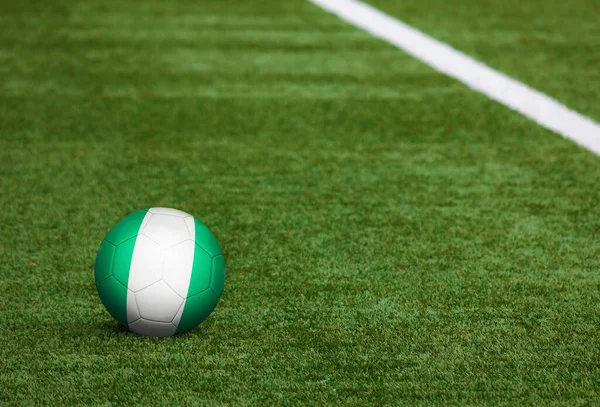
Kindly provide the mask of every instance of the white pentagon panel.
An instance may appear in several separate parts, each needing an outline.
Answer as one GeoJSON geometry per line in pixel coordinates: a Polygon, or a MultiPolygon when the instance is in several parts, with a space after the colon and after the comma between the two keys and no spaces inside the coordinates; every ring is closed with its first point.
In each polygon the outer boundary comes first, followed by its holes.
{"type": "Polygon", "coordinates": [[[192,240],[188,240],[170,248],[165,251],[165,259],[163,265],[163,273],[162,278],[169,286],[183,298],[187,298],[188,289],[190,282],[192,271],[194,258],[195,244],[192,240]]]}
{"type": "Polygon", "coordinates": [[[164,249],[147,237],[143,235],[139,235],[136,241],[132,257],[128,282],[128,288],[133,291],[136,292],[158,281],[162,278],[162,270],[164,255],[164,249]]]}
{"type": "Polygon", "coordinates": [[[149,210],[144,217],[141,224],[139,229],[138,234],[143,230],[148,221],[152,216],[152,212],[151,214],[149,210]]]}
{"type": "Polygon", "coordinates": [[[178,327],[181,319],[181,317],[185,308],[185,300],[184,300],[182,305],[178,311],[177,312],[174,318],[171,322],[175,327],[178,327]]]}
{"type": "Polygon", "coordinates": [[[182,217],[163,214],[153,214],[147,222],[143,229],[141,229],[142,234],[155,242],[165,249],[192,238],[185,221],[182,217]]]}
{"type": "Polygon", "coordinates": [[[135,294],[139,310],[141,317],[147,320],[158,322],[171,322],[177,313],[183,302],[183,298],[176,293],[162,280],[136,293],[135,294]]]}
{"type": "Polygon", "coordinates": [[[146,320],[141,318],[136,321],[132,323],[128,326],[130,330],[134,332],[142,335],[160,337],[164,337],[173,335],[176,331],[176,327],[172,323],[168,322],[166,323],[146,320]]]}
{"type": "Polygon", "coordinates": [[[137,320],[141,317],[139,311],[136,300],[134,291],[128,290],[127,295],[126,303],[127,311],[127,320],[129,324],[137,320]]]}
{"type": "Polygon", "coordinates": [[[190,216],[192,216],[187,213],[176,209],[169,208],[165,208],[159,207],[161,208],[151,208],[150,207],[149,212],[153,214],[162,214],[167,215],[176,216],[184,218],[190,216]]]}
{"type": "Polygon", "coordinates": [[[190,235],[193,240],[195,239],[195,226],[194,217],[192,216],[188,216],[184,218],[184,222],[185,222],[188,228],[190,235]]]}

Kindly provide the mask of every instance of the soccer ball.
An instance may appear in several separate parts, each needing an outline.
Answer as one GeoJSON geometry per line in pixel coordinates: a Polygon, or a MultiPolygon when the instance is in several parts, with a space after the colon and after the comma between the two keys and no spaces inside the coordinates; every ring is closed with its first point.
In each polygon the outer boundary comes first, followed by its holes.
{"type": "Polygon", "coordinates": [[[95,282],[101,300],[110,314],[120,323],[136,333],[149,336],[168,336],[184,332],[200,324],[213,311],[224,289],[225,265],[221,249],[215,237],[205,225],[187,213],[171,208],[150,208],[133,213],[123,219],[109,231],[98,250],[95,266],[95,282]]]}

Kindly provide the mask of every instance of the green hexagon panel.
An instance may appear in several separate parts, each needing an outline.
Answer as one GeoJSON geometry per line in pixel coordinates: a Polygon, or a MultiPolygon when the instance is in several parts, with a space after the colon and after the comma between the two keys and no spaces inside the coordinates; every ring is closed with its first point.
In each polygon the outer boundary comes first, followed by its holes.
{"type": "Polygon", "coordinates": [[[221,254],[221,249],[217,240],[211,231],[201,222],[198,219],[194,218],[195,226],[195,242],[202,248],[212,257],[221,254]]]}
{"type": "Polygon", "coordinates": [[[211,276],[211,256],[204,251],[197,243],[195,246],[193,264],[191,276],[187,294],[188,297],[195,295],[205,290],[209,287],[211,276]]]}
{"type": "Polygon", "coordinates": [[[97,254],[96,259],[94,270],[94,275],[96,283],[100,283],[112,275],[112,268],[116,247],[111,243],[105,240],[101,244],[97,254]]]}
{"type": "Polygon", "coordinates": [[[210,285],[214,292],[219,299],[224,289],[225,277],[225,264],[223,255],[218,255],[212,259],[212,266],[211,281],[210,285]]]}
{"type": "Polygon", "coordinates": [[[116,247],[112,270],[112,275],[122,284],[127,287],[129,278],[130,268],[131,263],[134,249],[137,239],[134,237],[127,240],[116,247]]]}
{"type": "Polygon", "coordinates": [[[125,326],[127,326],[127,309],[126,305],[127,299],[127,288],[113,277],[111,276],[96,285],[101,300],[110,314],[120,323],[125,326]]]}
{"type": "Polygon", "coordinates": [[[209,316],[215,307],[218,301],[218,299],[210,288],[202,292],[187,298],[185,303],[183,312],[177,328],[177,333],[182,333],[198,325],[209,316]]]}
{"type": "Polygon", "coordinates": [[[104,239],[116,245],[118,245],[127,240],[137,235],[140,229],[140,227],[145,216],[149,209],[145,209],[133,213],[124,218],[113,227],[104,239]]]}

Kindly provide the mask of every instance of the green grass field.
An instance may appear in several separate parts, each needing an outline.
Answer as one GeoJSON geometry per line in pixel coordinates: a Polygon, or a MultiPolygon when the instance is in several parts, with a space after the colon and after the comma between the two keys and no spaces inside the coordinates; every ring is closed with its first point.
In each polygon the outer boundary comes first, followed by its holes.
{"type": "MultiPolygon", "coordinates": [[[[304,0],[96,1],[24,0],[0,6],[0,405],[457,405],[600,405],[600,158],[334,17],[304,0]],[[226,290],[214,313],[200,327],[184,335],[162,339],[141,337],[116,326],[100,301],[92,278],[95,254],[106,232],[127,213],[150,206],[175,207],[195,215],[211,228],[221,243],[227,264],[226,290]]],[[[600,22],[594,0],[546,1],[538,14],[535,1],[461,0],[451,9],[441,1],[409,2],[375,1],[374,5],[554,97],[596,120],[600,119],[600,22]]]]}

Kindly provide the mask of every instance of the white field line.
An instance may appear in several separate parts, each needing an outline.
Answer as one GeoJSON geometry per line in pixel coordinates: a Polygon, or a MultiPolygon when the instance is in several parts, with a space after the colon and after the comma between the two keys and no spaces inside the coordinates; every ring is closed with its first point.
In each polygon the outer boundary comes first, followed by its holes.
{"type": "Polygon", "coordinates": [[[490,98],[524,115],[542,126],[567,138],[595,153],[600,155],[600,124],[568,108],[554,99],[530,87],[495,70],[455,49],[368,5],[356,0],[308,0],[316,5],[336,15],[342,19],[394,45],[440,72],[458,80],[473,89],[486,95],[490,98]]]}

